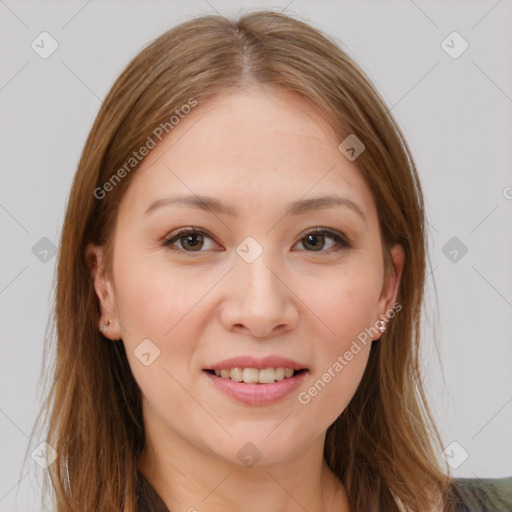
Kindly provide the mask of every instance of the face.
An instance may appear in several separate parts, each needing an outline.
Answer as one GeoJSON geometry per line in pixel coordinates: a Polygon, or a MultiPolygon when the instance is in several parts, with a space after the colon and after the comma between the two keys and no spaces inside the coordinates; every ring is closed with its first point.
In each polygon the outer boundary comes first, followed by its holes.
{"type": "MultiPolygon", "coordinates": [[[[339,140],[313,108],[291,93],[255,89],[225,94],[197,107],[142,161],[120,205],[115,232],[111,274],[106,278],[94,277],[104,313],[100,323],[113,319],[105,334],[108,338],[123,340],[131,370],[142,391],[145,423],[154,425],[160,434],[235,464],[244,464],[242,447],[268,464],[293,457],[315,440],[323,440],[327,427],[340,415],[350,401],[362,377],[375,333],[376,322],[387,314],[394,303],[403,263],[402,247],[392,248],[397,275],[385,274],[376,204],[356,165],[339,152],[339,140]],[[208,196],[201,205],[173,200],[184,197],[208,196]],[[325,196],[342,198],[341,202],[311,201],[325,196]],[[374,327],[371,335],[362,343],[364,330],[374,327]],[[256,379],[272,383],[243,382],[256,379]]],[[[102,248],[90,247],[101,263],[102,248]]]]}

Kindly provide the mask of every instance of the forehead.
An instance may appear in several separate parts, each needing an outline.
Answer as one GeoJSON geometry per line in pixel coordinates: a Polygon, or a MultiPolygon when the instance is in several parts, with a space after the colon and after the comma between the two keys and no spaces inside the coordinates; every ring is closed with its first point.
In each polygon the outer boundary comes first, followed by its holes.
{"type": "Polygon", "coordinates": [[[357,203],[368,216],[375,212],[373,197],[355,162],[348,161],[338,148],[340,142],[332,129],[315,108],[297,94],[259,88],[240,91],[226,92],[198,106],[181,120],[138,166],[127,193],[131,204],[144,203],[146,209],[152,202],[168,195],[191,194],[214,196],[225,202],[249,208],[276,202],[280,203],[327,194],[339,193],[357,203]]]}

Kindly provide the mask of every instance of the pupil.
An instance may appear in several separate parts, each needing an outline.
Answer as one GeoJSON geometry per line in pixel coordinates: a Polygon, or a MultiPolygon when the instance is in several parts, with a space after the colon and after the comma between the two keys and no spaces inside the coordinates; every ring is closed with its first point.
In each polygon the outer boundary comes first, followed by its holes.
{"type": "Polygon", "coordinates": [[[191,244],[192,248],[196,247],[201,244],[199,243],[201,242],[197,243],[197,240],[195,244],[194,244],[193,240],[198,238],[202,236],[203,235],[188,235],[184,238],[186,239],[186,244],[191,244]],[[191,241],[192,239],[192,243],[191,241]]]}
{"type": "MultiPolygon", "coordinates": [[[[324,235],[319,235],[311,234],[306,237],[306,238],[308,242],[306,243],[309,243],[309,240],[312,239],[314,240],[322,237],[324,235]]],[[[317,244],[316,248],[322,248],[320,247],[317,244]]],[[[314,246],[313,248],[315,248],[314,246]]]]}

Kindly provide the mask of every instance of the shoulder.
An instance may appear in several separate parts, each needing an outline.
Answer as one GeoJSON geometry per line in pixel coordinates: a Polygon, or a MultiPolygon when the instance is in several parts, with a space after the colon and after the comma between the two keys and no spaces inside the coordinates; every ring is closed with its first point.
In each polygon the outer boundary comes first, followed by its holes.
{"type": "Polygon", "coordinates": [[[452,482],[452,486],[460,512],[508,512],[512,511],[512,476],[501,478],[454,478],[452,482]]]}
{"type": "Polygon", "coordinates": [[[136,494],[136,512],[170,512],[161,498],[154,489],[141,472],[137,469],[136,488],[135,492],[136,494]]]}

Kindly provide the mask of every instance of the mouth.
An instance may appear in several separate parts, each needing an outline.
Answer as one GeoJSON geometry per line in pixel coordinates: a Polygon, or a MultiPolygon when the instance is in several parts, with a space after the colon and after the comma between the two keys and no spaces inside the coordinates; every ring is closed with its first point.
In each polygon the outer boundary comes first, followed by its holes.
{"type": "Polygon", "coordinates": [[[282,400],[294,393],[305,380],[310,371],[303,363],[275,354],[271,354],[262,358],[251,355],[243,355],[229,358],[207,366],[202,372],[211,384],[226,397],[238,403],[254,406],[268,405],[282,400]]]}
{"type": "Polygon", "coordinates": [[[207,368],[202,371],[206,378],[221,395],[237,403],[252,406],[265,406],[279,402],[293,395],[303,383],[310,371],[306,368],[291,368],[282,366],[257,368],[240,366],[231,368],[207,368]]]}
{"type": "Polygon", "coordinates": [[[249,367],[244,368],[240,367],[233,368],[213,369],[205,369],[203,371],[220,378],[233,381],[238,383],[266,385],[296,377],[301,374],[307,372],[308,368],[297,369],[282,367],[255,368],[249,367]]]}

